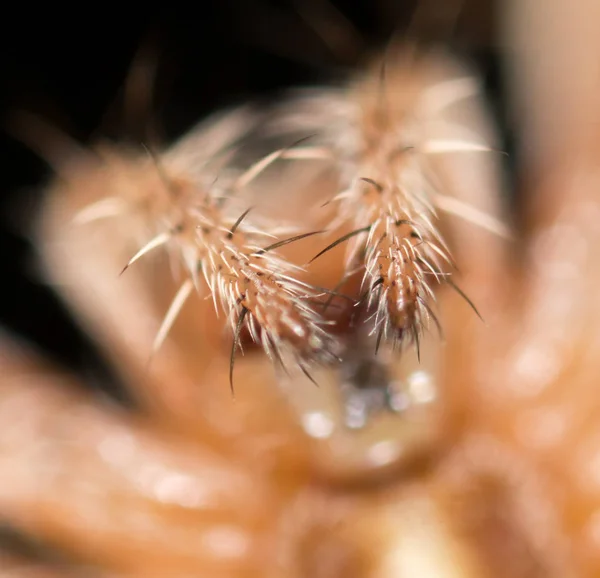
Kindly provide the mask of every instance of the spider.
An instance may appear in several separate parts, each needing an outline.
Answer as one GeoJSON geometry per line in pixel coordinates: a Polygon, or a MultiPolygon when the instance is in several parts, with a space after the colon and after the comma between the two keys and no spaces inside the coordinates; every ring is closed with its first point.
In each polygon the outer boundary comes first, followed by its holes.
{"type": "MultiPolygon", "coordinates": [[[[232,338],[208,294],[187,302],[149,363],[155,336],[177,289],[178,261],[167,251],[118,273],[139,248],[133,221],[75,227],[71,218],[105,192],[106,172],[86,151],[69,163],[44,201],[36,237],[45,272],[86,333],[93,339],[134,403],[134,409],[83,384],[87,379],[58,367],[14,335],[5,331],[0,344],[0,515],[5,524],[1,570],[8,576],[504,576],[597,576],[600,569],[598,401],[594,390],[599,344],[595,283],[600,269],[594,258],[599,210],[595,188],[598,45],[594,27],[600,16],[596,2],[515,2],[500,3],[502,37],[507,47],[507,78],[522,144],[522,201],[515,208],[516,235],[511,241],[449,214],[439,220],[459,270],[460,289],[476,304],[485,322],[476,316],[460,294],[441,284],[435,295],[443,339],[434,331],[424,333],[419,351],[382,346],[375,352],[367,301],[360,301],[362,276],[349,276],[344,246],[334,247],[313,262],[301,279],[313,288],[331,288],[314,307],[336,322],[335,336],[348,344],[336,365],[310,372],[318,387],[302,372],[273,371],[273,362],[240,331],[234,400],[229,389],[232,338]]],[[[255,213],[281,223],[306,221],[306,230],[316,230],[339,187],[330,166],[317,158],[279,162],[251,182],[246,193],[255,213]]],[[[501,162],[495,155],[461,154],[441,158],[439,174],[455,198],[501,219],[501,162]]],[[[249,166],[273,149],[268,119],[252,111],[247,147],[236,148],[231,166],[249,166]]],[[[341,234],[312,235],[281,247],[284,259],[303,266],[341,234]]],[[[479,94],[445,120],[481,134],[490,123],[479,94]]],[[[198,151],[219,136],[196,130],[198,151]]],[[[127,171],[130,152],[117,148],[127,171]]],[[[228,180],[230,173],[217,171],[216,184],[228,180]]]]}

